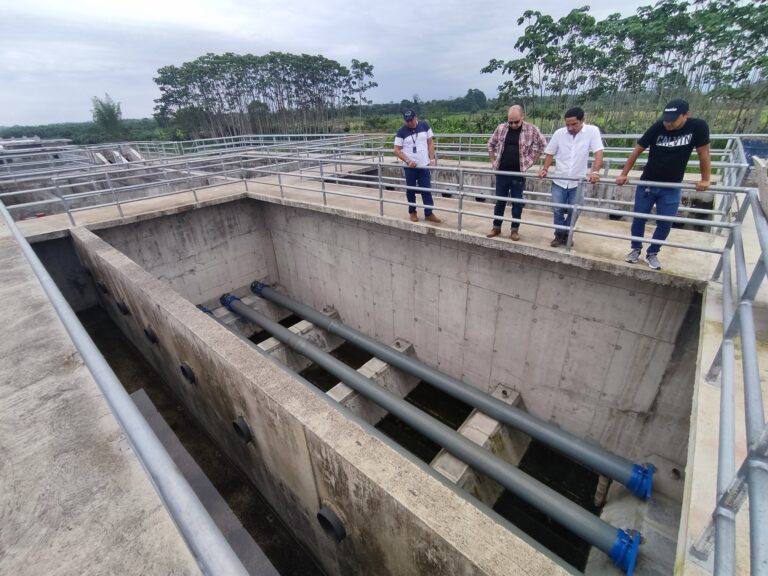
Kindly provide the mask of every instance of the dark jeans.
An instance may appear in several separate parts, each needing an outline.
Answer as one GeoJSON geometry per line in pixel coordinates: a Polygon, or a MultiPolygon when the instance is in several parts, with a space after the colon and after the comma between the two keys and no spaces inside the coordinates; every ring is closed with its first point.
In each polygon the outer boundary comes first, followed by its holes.
{"type": "MultiPolygon", "coordinates": [[[[499,197],[522,199],[525,181],[525,178],[520,176],[506,176],[496,174],[496,196],[499,197]]],[[[500,200],[496,202],[493,215],[500,219],[504,216],[505,208],[508,202],[500,200]]],[[[523,203],[512,203],[512,217],[517,219],[521,218],[523,207],[523,203]]],[[[501,228],[502,220],[494,219],[493,224],[493,228],[501,228]]],[[[511,226],[512,231],[518,229],[520,224],[512,221],[511,226]]]]}
{"type": "MultiPolygon", "coordinates": [[[[425,168],[404,168],[406,184],[406,196],[409,203],[416,203],[416,191],[409,188],[416,186],[422,188],[431,188],[431,179],[430,170],[425,168]]],[[[420,191],[422,202],[425,206],[433,206],[434,204],[431,192],[427,191],[420,191]]],[[[416,213],[417,207],[409,205],[408,208],[409,213],[416,213]]],[[[433,211],[429,208],[425,208],[424,211],[425,216],[430,216],[433,211]]]]}
{"type": "MultiPolygon", "coordinates": [[[[681,190],[676,188],[665,188],[637,186],[633,211],[650,214],[655,203],[657,216],[675,216],[681,200],[681,190]]],[[[671,221],[657,221],[652,240],[666,240],[671,229],[671,221]]],[[[644,237],[646,219],[642,218],[634,218],[631,227],[631,236],[644,237]]],[[[646,254],[657,254],[662,246],[652,244],[646,250],[646,254]]],[[[631,245],[632,249],[642,250],[642,242],[632,240],[631,245]]]]}

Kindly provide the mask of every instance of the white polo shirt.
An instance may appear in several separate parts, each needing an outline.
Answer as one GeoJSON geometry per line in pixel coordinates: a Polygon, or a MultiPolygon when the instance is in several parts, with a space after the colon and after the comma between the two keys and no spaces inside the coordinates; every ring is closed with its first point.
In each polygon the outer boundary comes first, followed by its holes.
{"type": "Polygon", "coordinates": [[[579,132],[574,136],[567,132],[567,128],[563,127],[555,131],[545,150],[545,154],[550,154],[554,156],[556,162],[553,177],[556,184],[564,188],[574,188],[578,186],[578,180],[559,180],[558,177],[584,178],[588,173],[589,152],[593,153],[604,149],[599,130],[596,126],[584,124],[579,132]]]}
{"type": "Polygon", "coordinates": [[[433,138],[433,133],[431,128],[426,122],[419,120],[415,128],[410,128],[405,125],[401,126],[397,132],[394,141],[395,146],[402,147],[402,151],[408,159],[416,162],[418,167],[428,167],[430,163],[429,160],[428,141],[433,138]]]}

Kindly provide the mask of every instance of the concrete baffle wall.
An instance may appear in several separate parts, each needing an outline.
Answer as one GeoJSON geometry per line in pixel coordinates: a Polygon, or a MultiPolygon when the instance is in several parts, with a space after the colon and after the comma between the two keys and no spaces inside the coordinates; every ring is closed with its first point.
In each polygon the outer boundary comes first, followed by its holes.
{"type": "Polygon", "coordinates": [[[132,340],[225,453],[238,464],[329,574],[409,575],[426,574],[498,575],[509,574],[563,574],[571,572],[497,516],[485,512],[469,496],[462,496],[422,465],[404,456],[367,425],[336,408],[327,397],[264,354],[257,351],[145,270],[89,231],[81,228],[72,231],[75,248],[84,265],[106,286],[109,294],[101,294],[102,304],[119,327],[132,340]],[[315,516],[322,505],[334,509],[346,527],[347,537],[337,544],[323,532],[315,516]],[[241,415],[250,426],[254,440],[246,445],[234,432],[231,421],[241,415]],[[178,367],[184,362],[195,374],[194,384],[183,378],[178,367]],[[152,326],[160,342],[152,345],[142,331],[152,326]]]}

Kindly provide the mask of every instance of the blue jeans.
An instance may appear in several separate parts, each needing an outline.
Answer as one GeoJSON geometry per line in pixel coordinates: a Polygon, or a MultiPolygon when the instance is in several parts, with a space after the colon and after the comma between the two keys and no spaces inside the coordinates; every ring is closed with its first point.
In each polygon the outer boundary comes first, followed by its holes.
{"type": "MultiPolygon", "coordinates": [[[[406,184],[409,187],[417,186],[421,188],[431,188],[431,179],[430,170],[425,168],[404,168],[406,184]]],[[[420,191],[422,202],[425,206],[434,206],[432,195],[429,191],[420,191]]],[[[406,187],[406,198],[409,203],[416,203],[416,191],[406,187]]],[[[408,209],[409,213],[415,213],[417,209],[415,206],[408,205],[408,209]]],[[[430,216],[433,211],[429,208],[425,208],[424,211],[425,216],[430,216]]]]}
{"type": "MultiPolygon", "coordinates": [[[[551,188],[552,202],[560,204],[573,204],[577,202],[577,197],[578,187],[568,188],[564,188],[553,182],[551,188]]],[[[569,226],[571,225],[572,210],[567,208],[559,207],[554,207],[554,225],[569,226]]],[[[569,234],[567,230],[555,229],[555,236],[561,236],[565,237],[569,234]]]]}
{"type": "MultiPolygon", "coordinates": [[[[638,186],[635,195],[634,211],[649,214],[655,203],[656,209],[656,214],[662,216],[675,216],[681,200],[681,190],[677,188],[666,188],[638,186]]],[[[671,229],[671,221],[657,221],[652,240],[666,240],[671,229]]],[[[634,218],[631,227],[631,236],[644,237],[646,218],[634,218]]],[[[662,246],[652,244],[646,249],[646,254],[657,254],[662,246]]],[[[642,242],[632,240],[631,245],[632,249],[642,250],[642,242]]]]}
{"type": "MultiPolygon", "coordinates": [[[[495,188],[497,197],[522,199],[525,181],[525,177],[498,175],[497,173],[495,188]]],[[[494,217],[501,218],[504,216],[505,208],[508,202],[500,200],[496,202],[494,210],[494,217]]],[[[512,217],[517,219],[521,218],[523,207],[523,203],[512,203],[512,217]]],[[[493,227],[500,229],[503,221],[495,218],[493,221],[493,227]]],[[[520,224],[517,222],[511,222],[511,230],[517,230],[520,224]]]]}

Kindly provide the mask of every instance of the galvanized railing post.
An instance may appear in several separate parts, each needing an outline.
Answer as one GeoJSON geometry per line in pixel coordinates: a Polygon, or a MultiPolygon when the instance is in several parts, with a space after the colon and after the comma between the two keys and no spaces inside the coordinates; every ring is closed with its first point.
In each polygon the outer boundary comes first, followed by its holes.
{"type": "Polygon", "coordinates": [[[322,160],[319,164],[320,176],[322,193],[323,201],[323,205],[327,207],[327,201],[326,188],[324,176],[323,165],[322,160]]]}
{"type": "Polygon", "coordinates": [[[384,216],[384,190],[382,178],[382,165],[380,162],[377,166],[377,176],[379,196],[379,212],[380,216],[384,216]]]}
{"type": "MultiPolygon", "coordinates": [[[[735,565],[735,513],[721,505],[721,501],[732,481],[735,474],[735,416],[734,393],[734,338],[728,338],[723,341],[721,375],[721,387],[717,487],[718,505],[714,513],[715,525],[715,557],[714,561],[716,574],[727,574],[735,565]]],[[[723,269],[723,280],[722,311],[724,328],[730,325],[733,315],[732,288],[730,256],[730,250],[726,249],[722,255],[723,269]]]]}
{"type": "Polygon", "coordinates": [[[245,174],[243,162],[242,158],[240,158],[239,161],[241,179],[242,179],[244,183],[245,191],[248,192],[248,181],[245,174]]]}
{"type": "Polygon", "coordinates": [[[111,192],[116,206],[119,214],[121,218],[124,216],[117,194],[112,184],[110,176],[108,171],[105,171],[105,178],[108,186],[111,192]]]}
{"type": "Polygon", "coordinates": [[[575,203],[570,206],[570,222],[566,244],[566,251],[570,251],[573,243],[573,237],[575,226],[584,203],[584,191],[586,184],[582,179],[578,184],[576,191],[575,203]]]}
{"type": "Polygon", "coordinates": [[[458,188],[459,196],[458,203],[457,226],[457,230],[462,231],[463,215],[464,191],[464,169],[459,167],[459,190],[458,188]]]}
{"type": "MultiPolygon", "coordinates": [[[[745,296],[748,283],[743,243],[740,226],[734,229],[734,239],[737,286],[739,295],[738,310],[742,352],[742,362],[747,445],[750,450],[757,445],[765,427],[765,418],[763,405],[754,319],[751,298],[745,296]]],[[[746,478],[749,498],[750,553],[751,574],[763,576],[768,574],[768,500],[768,464],[766,458],[751,454],[747,458],[746,478]]],[[[762,215],[756,214],[756,219],[762,215]]]]}
{"type": "Polygon", "coordinates": [[[56,190],[56,194],[60,199],[64,206],[66,212],[68,216],[70,222],[74,227],[76,224],[74,218],[69,208],[68,202],[61,191],[58,179],[52,179],[56,190]]]}

